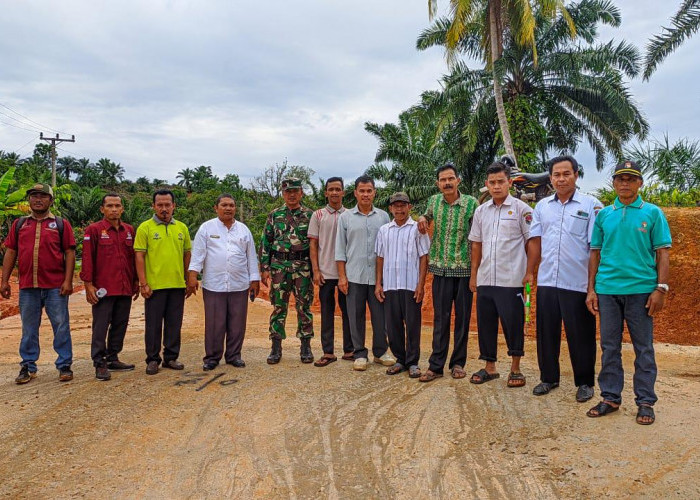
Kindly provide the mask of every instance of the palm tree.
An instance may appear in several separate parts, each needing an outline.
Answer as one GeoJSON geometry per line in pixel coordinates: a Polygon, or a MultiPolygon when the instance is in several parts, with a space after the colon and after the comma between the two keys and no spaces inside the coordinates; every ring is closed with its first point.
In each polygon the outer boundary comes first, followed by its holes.
{"type": "MultiPolygon", "coordinates": [[[[541,16],[552,19],[558,11],[567,20],[570,34],[575,35],[574,24],[564,6],[564,0],[450,0],[450,17],[445,46],[447,50],[448,61],[453,62],[462,38],[471,30],[478,27],[482,50],[481,55],[492,75],[493,94],[495,98],[496,109],[504,146],[507,153],[516,158],[504,105],[501,79],[503,72],[500,63],[504,48],[504,37],[506,33],[520,46],[530,49],[532,53],[533,63],[537,65],[537,51],[535,45],[535,31],[536,23],[533,6],[538,7],[541,16]]],[[[437,0],[428,0],[430,18],[434,18],[437,8],[437,0]]]]}
{"type": "Polygon", "coordinates": [[[71,223],[74,227],[84,227],[102,218],[99,208],[100,208],[102,199],[105,193],[100,187],[84,187],[72,185],[68,196],[57,200],[61,212],[71,223]]]}
{"type": "Polygon", "coordinates": [[[635,145],[625,149],[623,157],[636,161],[644,173],[647,183],[651,184],[654,178],[670,189],[677,189],[684,192],[700,188],[700,141],[691,141],[686,138],[671,144],[668,135],[664,135],[663,140],[652,140],[644,144],[635,145]]]}
{"type": "Polygon", "coordinates": [[[124,179],[125,169],[119,164],[114,162],[107,158],[100,158],[95,165],[102,179],[103,184],[109,187],[115,187],[118,183],[124,179]]]}
{"type": "Polygon", "coordinates": [[[70,180],[70,176],[72,173],[79,174],[81,167],[77,159],[71,156],[67,156],[58,158],[57,163],[57,174],[64,176],[68,180],[70,180]]]}
{"type": "MultiPolygon", "coordinates": [[[[518,127],[514,128],[516,152],[521,158],[529,153],[530,169],[541,168],[548,151],[575,152],[582,138],[586,140],[595,152],[597,169],[602,169],[606,154],[611,152],[619,157],[623,144],[634,136],[644,138],[649,127],[631,96],[624,78],[637,76],[641,59],[636,48],[624,42],[594,45],[599,23],[618,26],[621,21],[619,10],[609,0],[584,0],[569,6],[567,16],[561,15],[553,20],[538,9],[534,11],[536,23],[535,35],[539,49],[538,62],[535,66],[534,53],[512,37],[505,37],[500,65],[502,72],[504,93],[507,97],[506,110],[518,127]],[[577,35],[571,40],[569,28],[570,18],[577,24],[577,35]]],[[[498,104],[490,84],[491,74],[485,70],[472,70],[462,63],[457,63],[451,74],[445,77],[443,94],[448,99],[467,94],[475,97],[473,117],[478,118],[477,122],[469,122],[463,134],[473,135],[477,127],[487,123],[490,110],[497,110],[498,104]]],[[[420,35],[417,45],[419,49],[447,43],[450,20],[441,19],[420,35]]],[[[483,47],[476,42],[478,32],[473,26],[460,43],[459,49],[470,57],[483,53],[483,47]]]]}
{"type": "Polygon", "coordinates": [[[192,186],[195,174],[194,169],[188,167],[178,172],[175,179],[181,179],[177,184],[184,187],[188,194],[193,191],[192,186]]]}
{"type": "Polygon", "coordinates": [[[648,80],[658,66],[664,59],[678,48],[684,41],[695,33],[700,27],[700,0],[684,0],[675,14],[671,19],[671,27],[662,27],[662,33],[654,36],[647,45],[647,52],[644,65],[643,79],[648,80]]]}

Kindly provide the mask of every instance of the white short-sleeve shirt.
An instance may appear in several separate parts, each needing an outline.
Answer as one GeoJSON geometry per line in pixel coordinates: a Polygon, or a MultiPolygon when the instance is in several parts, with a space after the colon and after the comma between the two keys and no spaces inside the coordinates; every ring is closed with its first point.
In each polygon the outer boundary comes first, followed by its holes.
{"type": "Polygon", "coordinates": [[[401,227],[394,221],[384,225],[379,230],[376,241],[376,256],[383,258],[383,281],[382,286],[385,291],[400,290],[415,290],[418,284],[420,257],[428,254],[430,249],[430,239],[428,235],[419,233],[416,221],[410,218],[401,227]]]}
{"type": "Polygon", "coordinates": [[[530,236],[530,225],[532,221],[532,208],[523,201],[509,195],[501,205],[496,205],[490,200],[476,209],[469,235],[469,241],[482,243],[482,255],[477,274],[477,286],[521,287],[527,265],[526,243],[530,236]]]}

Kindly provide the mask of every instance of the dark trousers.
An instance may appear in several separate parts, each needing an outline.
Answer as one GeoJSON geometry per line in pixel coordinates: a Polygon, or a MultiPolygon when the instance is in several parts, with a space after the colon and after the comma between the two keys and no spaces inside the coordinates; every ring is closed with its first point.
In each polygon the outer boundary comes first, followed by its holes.
{"type": "Polygon", "coordinates": [[[471,317],[472,301],[473,295],[469,288],[469,277],[446,277],[434,275],[432,286],[434,317],[432,352],[429,361],[429,369],[435,373],[443,373],[449,347],[450,337],[450,327],[453,304],[455,313],[454,346],[449,365],[450,370],[456,365],[464,367],[466,363],[469,325],[471,317]]]}
{"type": "Polygon", "coordinates": [[[92,326],[91,356],[95,367],[118,360],[118,355],[122,350],[130,313],[132,300],[132,296],[107,296],[100,299],[92,308],[93,321],[92,326]]]}
{"type": "MultiPolygon", "coordinates": [[[[319,287],[319,296],[321,311],[321,341],[324,354],[333,354],[334,350],[335,315],[336,303],[336,292],[338,281],[337,279],[325,279],[324,284],[319,287]]],[[[338,304],[341,310],[343,339],[343,350],[345,353],[354,351],[352,341],[346,303],[346,296],[342,292],[338,291],[338,304]]]]}
{"type": "Polygon", "coordinates": [[[203,289],[203,297],[205,316],[205,356],[202,362],[217,364],[224,354],[224,343],[226,347],[225,361],[230,362],[241,358],[241,350],[246,328],[248,301],[248,290],[232,292],[216,292],[203,289]]]}
{"type": "Polygon", "coordinates": [[[390,348],[398,363],[404,366],[418,365],[420,355],[421,309],[422,303],[416,303],[413,296],[415,292],[410,290],[385,291],[384,307],[387,333],[390,348]]]}
{"type": "Polygon", "coordinates": [[[368,357],[368,351],[365,346],[366,330],[366,307],[369,305],[373,336],[372,352],[375,357],[380,357],[384,355],[389,347],[386,336],[384,310],[383,304],[378,301],[374,294],[374,285],[357,284],[351,282],[348,287],[347,302],[348,314],[355,359],[368,357]]]}
{"type": "Polygon", "coordinates": [[[654,389],[657,373],[653,343],[653,320],[645,306],[650,294],[610,295],[599,294],[600,331],[601,349],[601,367],[598,379],[601,396],[604,400],[620,404],[622,400],[621,395],[624,383],[624,371],[622,361],[622,345],[623,323],[627,324],[635,354],[633,384],[636,405],[654,405],[658,399],[654,389]]]}
{"type": "Polygon", "coordinates": [[[497,361],[497,340],[499,318],[504,334],[508,350],[508,356],[524,356],[524,305],[522,295],[523,287],[512,287],[478,286],[477,291],[477,319],[480,354],[479,359],[493,362],[497,361]]]}
{"type": "Polygon", "coordinates": [[[147,357],[146,362],[155,361],[160,362],[174,360],[179,356],[181,341],[181,330],[184,308],[185,288],[156,289],[150,298],[145,300],[145,344],[147,357]],[[160,354],[161,342],[163,347],[163,359],[160,354]]]}
{"type": "Polygon", "coordinates": [[[587,293],[553,287],[537,286],[537,311],[536,315],[537,335],[537,353],[541,382],[560,383],[560,367],[559,360],[561,341],[561,328],[563,320],[576,387],[584,384],[593,387],[595,378],[596,340],[596,319],[588,310],[585,303],[587,293]]]}

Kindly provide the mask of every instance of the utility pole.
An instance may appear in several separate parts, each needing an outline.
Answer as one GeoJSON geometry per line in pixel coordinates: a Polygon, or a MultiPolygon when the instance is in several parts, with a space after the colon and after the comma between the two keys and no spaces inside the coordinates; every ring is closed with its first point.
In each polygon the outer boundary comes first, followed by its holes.
{"type": "Polygon", "coordinates": [[[58,133],[55,137],[44,137],[43,132],[40,135],[40,139],[51,143],[51,154],[52,176],[52,188],[56,188],[56,142],[75,142],[75,137],[73,134],[70,139],[60,138],[58,133]]]}

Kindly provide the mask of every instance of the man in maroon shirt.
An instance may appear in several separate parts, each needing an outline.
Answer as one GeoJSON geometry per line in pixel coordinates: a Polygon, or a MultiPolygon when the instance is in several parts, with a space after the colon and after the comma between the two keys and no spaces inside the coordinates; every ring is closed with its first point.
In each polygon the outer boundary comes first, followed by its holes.
{"type": "Polygon", "coordinates": [[[3,271],[0,286],[0,295],[6,299],[11,297],[9,279],[16,262],[19,261],[19,305],[22,324],[22,335],[19,352],[22,359],[20,373],[14,381],[18,384],[28,383],[36,377],[39,354],[39,330],[43,308],[50,320],[54,334],[53,346],[58,356],[55,363],[59,373],[59,380],[63,382],[72,380],[72,344],[69,325],[68,298],[73,289],[72,281],[75,264],[75,242],[71,225],[67,220],[54,216],[50,210],[53,200],[53,189],[47,184],[36,184],[27,191],[31,212],[29,217],[22,217],[13,222],[7,238],[4,243],[6,250],[3,262],[3,271]]]}
{"type": "Polygon", "coordinates": [[[103,220],[89,225],[84,233],[82,269],[80,275],[85,285],[86,299],[92,306],[93,319],[91,355],[96,372],[96,379],[105,381],[111,378],[110,371],[120,371],[133,370],[135,366],[119,361],[118,356],[122,349],[129,318],[132,296],[135,301],[139,291],[135,268],[134,240],[135,232],[132,226],[121,221],[124,209],[120,195],[110,192],[103,197],[100,211],[104,216],[103,220]]]}

